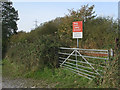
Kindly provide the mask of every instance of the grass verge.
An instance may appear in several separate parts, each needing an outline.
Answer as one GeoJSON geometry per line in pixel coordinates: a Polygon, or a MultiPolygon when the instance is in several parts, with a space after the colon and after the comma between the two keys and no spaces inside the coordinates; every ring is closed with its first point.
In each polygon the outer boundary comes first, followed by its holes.
{"type": "Polygon", "coordinates": [[[83,77],[81,77],[75,74],[68,70],[63,68],[55,69],[50,69],[46,67],[47,68],[43,68],[45,69],[41,71],[40,70],[35,72],[30,72],[24,75],[27,79],[28,78],[40,79],[44,80],[48,82],[48,84],[50,83],[54,83],[57,85],[54,87],[61,88],[85,88],[85,87],[89,88],[96,87],[96,85],[94,81],[91,81],[83,77]]]}
{"type": "Polygon", "coordinates": [[[9,62],[9,60],[3,60],[3,76],[5,77],[14,78],[18,77],[27,78],[32,78],[38,80],[42,80],[46,82],[48,83],[46,84],[50,84],[53,83],[56,89],[57,88],[89,88],[98,87],[94,81],[91,81],[83,77],[79,76],[64,68],[59,68],[51,69],[46,67],[43,69],[41,69],[37,71],[27,71],[23,73],[22,69],[23,70],[25,71],[25,70],[24,66],[19,66],[14,63],[9,62]]]}
{"type": "MultiPolygon", "coordinates": [[[[92,80],[92,81],[80,76],[73,73],[71,71],[64,68],[57,68],[51,69],[47,67],[43,68],[45,69],[40,69],[36,71],[25,71],[25,68],[26,67],[17,65],[14,63],[9,62],[9,60],[3,60],[2,75],[6,77],[15,78],[21,77],[22,78],[31,78],[35,80],[39,80],[44,81],[49,85],[52,83],[53,86],[54,84],[54,88],[107,88],[105,87],[110,88],[110,87],[112,88],[117,86],[112,84],[111,83],[109,79],[114,76],[111,76],[108,78],[107,79],[105,75],[104,78],[104,79],[102,83],[100,84],[96,82],[98,81],[92,80]]],[[[115,72],[112,67],[114,67],[114,66],[111,66],[112,70],[108,71],[107,74],[109,76],[110,71],[114,71],[115,72]]],[[[116,76],[113,74],[112,74],[112,75],[116,76]]],[[[113,62],[115,62],[114,60],[113,62]]],[[[115,83],[117,83],[116,81],[115,83]]]]}

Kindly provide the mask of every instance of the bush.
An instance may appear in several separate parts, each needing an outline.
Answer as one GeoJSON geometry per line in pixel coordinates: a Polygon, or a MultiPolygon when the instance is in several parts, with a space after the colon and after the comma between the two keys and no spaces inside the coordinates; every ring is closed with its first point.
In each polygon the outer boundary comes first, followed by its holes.
{"type": "Polygon", "coordinates": [[[11,36],[10,41],[10,45],[9,45],[6,57],[8,59],[12,62],[16,62],[14,63],[19,64],[25,65],[26,69],[26,70],[30,70],[34,71],[40,69],[41,69],[47,66],[50,68],[58,67],[58,49],[59,45],[60,45],[58,41],[57,30],[56,26],[53,21],[46,23],[42,26],[31,32],[30,33],[20,32],[16,35],[11,36]],[[44,35],[43,32],[45,29],[46,31],[46,32],[44,35]],[[49,28],[50,26],[50,30],[49,28]]]}

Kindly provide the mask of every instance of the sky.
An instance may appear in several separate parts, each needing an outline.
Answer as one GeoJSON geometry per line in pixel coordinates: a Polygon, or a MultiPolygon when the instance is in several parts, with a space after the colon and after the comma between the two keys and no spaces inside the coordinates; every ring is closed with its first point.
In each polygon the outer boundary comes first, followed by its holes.
{"type": "Polygon", "coordinates": [[[120,2],[119,0],[118,7],[118,17],[120,20],[120,2]]]}
{"type": "Polygon", "coordinates": [[[24,30],[23,31],[29,32],[33,29],[35,28],[35,22],[37,19],[38,23],[36,24],[40,25],[40,24],[54,19],[58,17],[63,17],[69,13],[68,10],[69,9],[75,8],[73,9],[75,10],[80,9],[82,5],[90,4],[89,5],[89,6],[94,5],[95,5],[94,11],[96,12],[94,13],[98,15],[96,16],[108,17],[106,16],[114,17],[112,18],[117,19],[118,15],[118,2],[13,2],[13,6],[17,11],[18,9],[18,13],[20,20],[17,22],[18,26],[18,31],[24,30]]]}

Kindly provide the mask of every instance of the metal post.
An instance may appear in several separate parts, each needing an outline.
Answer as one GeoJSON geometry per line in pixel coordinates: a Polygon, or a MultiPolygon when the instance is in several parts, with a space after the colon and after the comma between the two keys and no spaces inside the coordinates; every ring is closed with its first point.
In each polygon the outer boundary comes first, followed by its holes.
{"type": "Polygon", "coordinates": [[[79,48],[79,39],[77,37],[77,48],[79,48]]]}
{"type": "MultiPolygon", "coordinates": [[[[76,68],[77,66],[77,51],[75,51],[76,63],[76,68]]],[[[77,37],[77,48],[79,48],[79,39],[77,37]]]]}
{"type": "Polygon", "coordinates": [[[110,60],[110,50],[108,50],[108,60],[110,60]]]}
{"type": "Polygon", "coordinates": [[[113,57],[114,55],[113,56],[113,51],[111,47],[111,55],[109,56],[113,57]]]}
{"type": "Polygon", "coordinates": [[[77,52],[75,51],[76,62],[76,66],[78,69],[77,62],[77,52]]]}

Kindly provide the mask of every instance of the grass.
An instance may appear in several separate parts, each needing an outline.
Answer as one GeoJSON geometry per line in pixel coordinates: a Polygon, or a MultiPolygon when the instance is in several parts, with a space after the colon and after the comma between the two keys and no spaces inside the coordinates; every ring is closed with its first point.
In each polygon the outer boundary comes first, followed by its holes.
{"type": "Polygon", "coordinates": [[[47,81],[49,83],[56,83],[56,86],[54,87],[61,88],[59,87],[66,88],[77,88],[92,87],[97,87],[94,85],[96,85],[94,81],[91,81],[83,77],[81,77],[77,75],[66,69],[62,68],[57,69],[53,69],[53,70],[46,67],[43,71],[30,72],[26,74],[25,75],[26,78],[28,78],[41,79],[47,81]]]}
{"type": "Polygon", "coordinates": [[[98,85],[97,87],[96,81],[95,83],[92,79],[92,81],[85,78],[77,75],[71,72],[71,71],[64,68],[59,68],[51,69],[47,67],[46,67],[43,69],[41,69],[37,71],[27,71],[23,73],[23,72],[19,70],[23,69],[24,71],[24,67],[22,66],[20,67],[14,63],[9,62],[8,60],[4,60],[3,63],[4,64],[3,67],[3,76],[7,77],[9,74],[9,77],[14,78],[18,77],[27,78],[32,78],[36,80],[42,80],[48,83],[48,85],[52,83],[56,84],[55,85],[55,88],[90,88],[99,87],[98,85]]]}
{"type": "Polygon", "coordinates": [[[4,77],[8,77],[9,75],[10,78],[14,78],[23,76],[24,72],[23,74],[23,70],[25,70],[24,66],[20,66],[12,62],[12,63],[8,60],[3,60],[2,63],[2,76],[4,77]]]}
{"type": "Polygon", "coordinates": [[[45,81],[49,86],[51,83],[54,84],[54,88],[111,88],[119,86],[117,84],[117,73],[116,75],[117,70],[116,66],[115,66],[117,62],[116,58],[111,61],[111,65],[107,66],[110,67],[109,70],[105,70],[107,71],[104,76],[103,78],[103,82],[100,78],[100,80],[92,80],[92,81],[73,73],[69,70],[64,68],[55,68],[53,69],[46,67],[44,69],[40,69],[36,71],[26,71],[25,67],[23,66],[17,65],[14,63],[9,62],[9,60],[3,60],[2,75],[6,77],[15,78],[21,77],[22,78],[31,78],[35,80],[38,80],[45,81]],[[110,80],[111,78],[115,80],[110,80]]]}

